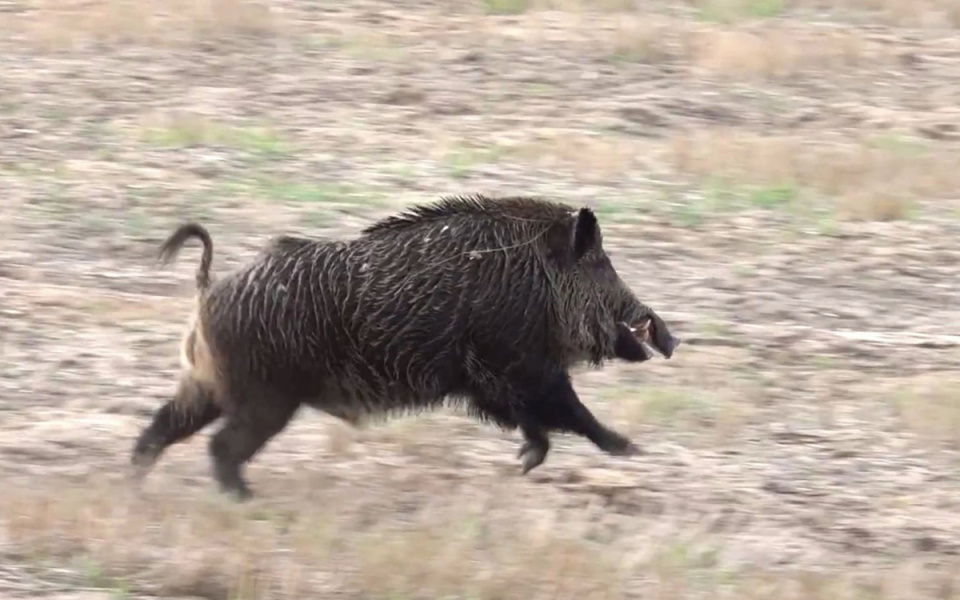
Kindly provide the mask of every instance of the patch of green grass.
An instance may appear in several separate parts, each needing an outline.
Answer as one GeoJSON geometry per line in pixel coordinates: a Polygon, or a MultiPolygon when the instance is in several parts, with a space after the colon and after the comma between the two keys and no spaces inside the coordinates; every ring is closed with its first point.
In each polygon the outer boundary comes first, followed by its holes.
{"type": "Polygon", "coordinates": [[[645,198],[637,199],[617,199],[609,200],[599,199],[593,207],[596,214],[604,221],[625,223],[635,221],[640,215],[651,212],[653,210],[649,201],[645,198]]]}
{"type": "Polygon", "coordinates": [[[616,396],[610,399],[610,403],[626,413],[622,416],[631,424],[654,423],[663,425],[674,423],[688,423],[692,420],[708,420],[712,415],[709,405],[699,396],[690,390],[676,387],[664,387],[662,388],[621,389],[615,392],[616,396]]]}
{"type": "Polygon", "coordinates": [[[715,212],[734,212],[751,208],[778,209],[789,207],[799,197],[799,188],[792,182],[786,182],[770,185],[750,185],[730,184],[722,180],[715,180],[708,184],[705,197],[707,208],[715,212]]]}
{"type": "Polygon", "coordinates": [[[259,188],[260,192],[272,199],[289,202],[310,204],[338,202],[343,201],[345,193],[349,192],[346,187],[324,184],[315,184],[311,183],[276,181],[268,180],[261,182],[259,188]]]}
{"type": "Polygon", "coordinates": [[[385,175],[392,178],[402,185],[408,185],[414,181],[416,177],[416,171],[412,165],[407,163],[389,163],[380,166],[380,172],[385,175]]]}
{"type": "Polygon", "coordinates": [[[63,125],[70,121],[70,115],[62,108],[54,106],[43,107],[41,111],[41,116],[42,118],[58,125],[63,125]]]}
{"type": "Polygon", "coordinates": [[[699,0],[696,4],[698,18],[707,21],[723,23],[729,23],[744,19],[762,19],[778,17],[785,10],[785,0],[699,0]]]}
{"type": "Polygon", "coordinates": [[[777,184],[770,186],[753,187],[747,190],[747,199],[749,204],[759,207],[769,209],[773,209],[782,208],[790,205],[798,198],[798,188],[793,182],[786,182],[785,183],[777,184]]]}
{"type": "Polygon", "coordinates": [[[784,11],[785,5],[784,0],[753,0],[746,3],[746,14],[751,17],[758,18],[772,18],[780,15],[784,11]]]}
{"type": "Polygon", "coordinates": [[[335,211],[322,208],[312,208],[302,212],[298,217],[298,222],[302,225],[310,229],[317,228],[325,228],[334,225],[338,219],[335,211]]]}
{"type": "Polygon", "coordinates": [[[498,146],[480,149],[478,148],[462,147],[452,150],[445,156],[444,161],[451,177],[455,179],[463,179],[469,176],[474,168],[480,164],[489,164],[498,162],[506,154],[506,149],[498,146]]]}
{"type": "Polygon", "coordinates": [[[98,563],[88,556],[81,556],[76,559],[77,567],[84,579],[86,585],[90,587],[109,591],[111,598],[118,600],[124,599],[130,596],[129,586],[125,580],[107,575],[98,563]]]}
{"type": "Polygon", "coordinates": [[[152,145],[168,148],[187,148],[205,146],[217,146],[244,151],[263,157],[279,156],[288,153],[289,149],[283,139],[273,130],[263,127],[236,126],[202,118],[185,118],[178,119],[166,126],[149,128],[142,131],[141,140],[152,145]]]}
{"type": "Polygon", "coordinates": [[[928,149],[922,140],[915,138],[893,134],[885,134],[877,137],[872,140],[869,145],[874,148],[878,149],[896,156],[908,158],[917,157],[926,153],[928,149]]]}
{"type": "Polygon", "coordinates": [[[681,413],[702,408],[702,402],[687,391],[675,389],[654,389],[643,398],[643,415],[652,420],[667,420],[681,413]]]}
{"type": "Polygon", "coordinates": [[[818,370],[829,370],[835,368],[837,364],[836,360],[832,357],[828,355],[816,355],[811,358],[811,365],[818,370]]]}
{"type": "Polygon", "coordinates": [[[839,224],[835,212],[821,212],[816,216],[814,227],[817,235],[829,237],[836,235],[839,229],[839,224]]]}
{"type": "Polygon", "coordinates": [[[148,211],[140,207],[129,209],[128,216],[124,221],[124,230],[126,235],[135,239],[143,239],[147,238],[157,230],[156,225],[152,216],[148,211]]]}
{"type": "Polygon", "coordinates": [[[118,152],[117,148],[110,146],[101,146],[95,150],[96,159],[103,162],[116,162],[118,159],[118,152]]]}
{"type": "Polygon", "coordinates": [[[108,124],[97,121],[85,121],[78,127],[77,136],[84,139],[101,142],[111,138],[111,133],[108,124]]]}
{"type": "Polygon", "coordinates": [[[731,333],[730,323],[710,316],[704,316],[699,321],[698,328],[702,334],[708,336],[716,338],[721,338],[728,337],[731,333]]]}
{"type": "Polygon", "coordinates": [[[515,15],[524,13],[531,9],[534,4],[534,0],[482,0],[482,4],[484,9],[487,14],[498,15],[515,15]]]}
{"type": "Polygon", "coordinates": [[[659,40],[634,40],[630,46],[624,44],[618,45],[605,59],[612,63],[657,63],[662,62],[668,59],[670,55],[659,40]]]}
{"type": "Polygon", "coordinates": [[[558,86],[556,84],[544,82],[530,82],[523,85],[524,92],[529,95],[534,96],[549,97],[557,93],[558,86]]]}
{"type": "Polygon", "coordinates": [[[240,129],[234,139],[236,146],[246,150],[260,155],[269,156],[278,156],[288,153],[289,149],[287,145],[276,132],[268,129],[252,128],[254,129],[240,129]]]}
{"type": "Polygon", "coordinates": [[[397,62],[405,59],[409,54],[409,47],[403,41],[401,37],[380,32],[370,31],[361,32],[346,32],[334,35],[313,37],[310,45],[312,49],[341,52],[355,60],[374,62],[397,62]]]}
{"type": "Polygon", "coordinates": [[[779,210],[788,211],[795,214],[807,208],[800,202],[801,190],[795,183],[790,182],[768,185],[755,185],[735,184],[723,179],[711,179],[706,182],[702,193],[696,196],[679,198],[675,195],[665,199],[670,207],[668,211],[669,218],[676,224],[686,227],[697,227],[713,217],[732,214],[750,210],[779,210]]]}
{"type": "Polygon", "coordinates": [[[660,215],[675,226],[694,228],[700,225],[703,221],[701,213],[695,203],[684,194],[675,189],[667,188],[657,190],[655,199],[649,204],[650,210],[660,215]]]}
{"type": "Polygon", "coordinates": [[[703,212],[699,210],[696,206],[690,203],[684,203],[677,206],[672,212],[673,222],[680,226],[690,228],[695,228],[701,225],[705,222],[705,218],[703,212]]]}
{"type": "Polygon", "coordinates": [[[261,176],[252,183],[252,194],[273,201],[294,204],[311,211],[312,216],[308,217],[315,223],[325,220],[324,211],[328,214],[330,209],[352,205],[380,207],[385,205],[386,201],[384,196],[372,190],[346,184],[280,180],[261,176]]]}
{"type": "Polygon", "coordinates": [[[697,544],[689,541],[677,541],[666,545],[655,554],[651,561],[651,567],[661,574],[687,577],[692,575],[691,571],[698,570],[711,570],[717,568],[718,558],[718,551],[711,547],[700,548],[697,544]]]}
{"type": "Polygon", "coordinates": [[[927,442],[943,444],[955,450],[960,449],[960,380],[944,380],[938,377],[902,385],[891,394],[891,405],[895,414],[905,426],[927,442]]]}

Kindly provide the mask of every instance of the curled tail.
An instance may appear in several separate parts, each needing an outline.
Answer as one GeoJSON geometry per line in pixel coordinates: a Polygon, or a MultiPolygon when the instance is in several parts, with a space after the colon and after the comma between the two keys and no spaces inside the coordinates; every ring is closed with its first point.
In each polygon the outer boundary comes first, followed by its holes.
{"type": "Polygon", "coordinates": [[[196,237],[203,243],[203,249],[200,264],[196,272],[196,284],[199,292],[203,293],[209,286],[211,282],[210,271],[213,254],[213,245],[211,237],[204,227],[195,223],[187,223],[179,227],[160,247],[159,258],[164,265],[174,259],[183,245],[190,237],[196,237]]]}

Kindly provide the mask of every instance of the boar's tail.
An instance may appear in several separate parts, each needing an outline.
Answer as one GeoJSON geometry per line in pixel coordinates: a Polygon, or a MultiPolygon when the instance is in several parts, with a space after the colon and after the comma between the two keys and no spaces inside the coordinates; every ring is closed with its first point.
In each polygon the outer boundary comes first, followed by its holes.
{"type": "Polygon", "coordinates": [[[213,254],[213,243],[208,231],[201,225],[194,223],[188,223],[180,226],[160,247],[159,258],[162,264],[166,264],[175,258],[181,248],[189,238],[196,237],[202,242],[203,248],[200,264],[196,272],[196,284],[199,292],[204,293],[211,283],[210,271],[213,254]]]}

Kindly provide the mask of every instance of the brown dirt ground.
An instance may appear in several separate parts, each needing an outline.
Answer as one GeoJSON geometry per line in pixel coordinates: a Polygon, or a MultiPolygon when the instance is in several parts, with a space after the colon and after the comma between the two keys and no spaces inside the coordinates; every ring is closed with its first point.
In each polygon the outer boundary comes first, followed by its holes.
{"type": "Polygon", "coordinates": [[[960,147],[960,10],[951,2],[736,1],[695,3],[352,0],[343,2],[276,0],[268,8],[236,0],[155,2],[0,0],[0,594],[5,598],[769,598],[960,598],[960,227],[956,160],[960,147]],[[539,194],[597,208],[618,271],[686,342],[672,359],[577,374],[578,389],[601,419],[630,434],[648,453],[628,459],[607,457],[583,440],[559,436],[546,464],[520,478],[516,437],[444,412],[355,431],[325,416],[304,412],[247,469],[257,499],[240,507],[218,496],[209,477],[205,433],[170,450],[138,493],[127,483],[129,450],[139,429],[173,390],[179,336],[189,310],[195,254],[187,250],[175,268],[158,270],[153,262],[158,243],[183,219],[200,219],[215,236],[215,271],[227,272],[277,233],[350,236],[370,220],[415,202],[474,192],[539,194]]]}

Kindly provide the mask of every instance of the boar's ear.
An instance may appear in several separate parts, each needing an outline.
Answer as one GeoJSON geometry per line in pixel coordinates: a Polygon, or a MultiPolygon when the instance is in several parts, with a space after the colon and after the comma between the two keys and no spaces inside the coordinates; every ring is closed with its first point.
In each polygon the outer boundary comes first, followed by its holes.
{"type": "Polygon", "coordinates": [[[599,227],[596,216],[590,208],[585,207],[580,209],[575,219],[573,230],[573,248],[574,260],[578,260],[591,249],[600,242],[599,227]]]}

